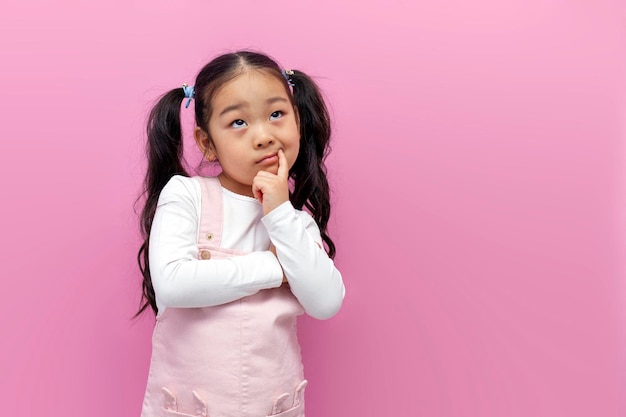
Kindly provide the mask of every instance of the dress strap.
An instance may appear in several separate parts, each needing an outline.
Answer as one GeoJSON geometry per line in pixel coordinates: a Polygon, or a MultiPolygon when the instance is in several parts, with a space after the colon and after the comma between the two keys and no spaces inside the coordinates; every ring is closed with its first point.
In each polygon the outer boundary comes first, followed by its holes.
{"type": "Polygon", "coordinates": [[[215,247],[221,247],[223,223],[223,199],[221,183],[217,177],[202,177],[198,176],[197,178],[201,186],[201,193],[202,197],[201,204],[201,214],[198,244],[206,244],[215,247]]]}

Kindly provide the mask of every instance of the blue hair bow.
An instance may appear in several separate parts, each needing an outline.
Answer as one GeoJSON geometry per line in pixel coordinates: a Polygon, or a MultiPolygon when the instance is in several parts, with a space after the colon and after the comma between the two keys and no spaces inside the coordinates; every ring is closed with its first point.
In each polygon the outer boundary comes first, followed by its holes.
{"type": "Polygon", "coordinates": [[[185,108],[189,108],[188,107],[192,99],[194,99],[195,95],[195,90],[194,86],[188,86],[187,84],[183,84],[182,86],[185,96],[185,98],[189,98],[188,99],[185,105],[185,108]]]}
{"type": "Polygon", "coordinates": [[[291,78],[291,75],[294,75],[294,72],[291,70],[287,70],[283,69],[281,72],[283,76],[287,82],[289,86],[294,87],[295,85],[291,78]]]}

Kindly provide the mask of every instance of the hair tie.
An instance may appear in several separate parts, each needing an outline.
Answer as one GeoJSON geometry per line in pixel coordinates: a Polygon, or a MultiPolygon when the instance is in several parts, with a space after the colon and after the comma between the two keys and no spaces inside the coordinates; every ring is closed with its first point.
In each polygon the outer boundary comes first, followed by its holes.
{"type": "Polygon", "coordinates": [[[294,71],[292,70],[285,69],[281,71],[281,73],[287,82],[289,86],[294,87],[295,85],[291,78],[292,75],[294,75],[294,71]]]}
{"type": "Polygon", "coordinates": [[[189,108],[188,107],[192,99],[194,99],[195,95],[195,90],[194,86],[188,86],[187,84],[183,84],[182,86],[185,96],[185,98],[189,98],[188,99],[185,105],[185,108],[189,108]]]}

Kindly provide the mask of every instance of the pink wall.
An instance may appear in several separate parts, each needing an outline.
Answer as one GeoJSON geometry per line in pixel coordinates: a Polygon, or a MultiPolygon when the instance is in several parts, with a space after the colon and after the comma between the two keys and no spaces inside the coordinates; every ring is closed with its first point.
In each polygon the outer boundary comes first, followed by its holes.
{"type": "Polygon", "coordinates": [[[332,227],[348,292],[343,310],[330,321],[301,320],[301,338],[309,381],[308,417],[381,416],[480,417],[513,416],[626,416],[626,294],[624,254],[626,238],[625,159],[626,36],[624,2],[615,0],[559,1],[485,0],[440,2],[390,1],[185,1],[144,0],[99,2],[4,1],[0,7],[0,186],[2,190],[0,273],[5,287],[0,293],[0,414],[8,416],[138,416],[148,367],[152,320],[130,320],[139,298],[139,275],[134,261],[139,238],[132,206],[141,182],[143,125],[149,103],[165,90],[192,80],[199,67],[218,52],[247,46],[267,51],[286,65],[318,75],[335,115],[334,149],[329,161],[335,203],[332,227]]]}

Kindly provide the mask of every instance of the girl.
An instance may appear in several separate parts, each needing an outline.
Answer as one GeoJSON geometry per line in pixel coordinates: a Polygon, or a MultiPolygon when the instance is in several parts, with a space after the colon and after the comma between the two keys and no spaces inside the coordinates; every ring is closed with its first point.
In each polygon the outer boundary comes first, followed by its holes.
{"type": "Polygon", "coordinates": [[[301,71],[282,70],[271,58],[258,53],[242,51],[217,57],[199,72],[194,87],[184,85],[165,94],[152,110],[148,122],[148,169],[145,180],[147,199],[142,214],[142,229],[145,239],[139,253],[144,302],[138,314],[150,306],[156,314],[152,357],[141,417],[182,416],[224,417],[304,417],[304,377],[296,330],[296,317],[304,312],[318,319],[328,319],[340,309],[345,291],[342,279],[332,260],[336,249],[326,230],[330,212],[329,192],[324,163],[331,131],[328,113],[316,84],[301,71]],[[218,162],[222,172],[216,177],[189,177],[183,168],[180,108],[184,99],[187,107],[195,99],[195,141],[207,160],[218,162]]]}

